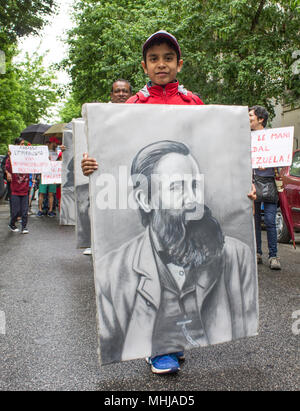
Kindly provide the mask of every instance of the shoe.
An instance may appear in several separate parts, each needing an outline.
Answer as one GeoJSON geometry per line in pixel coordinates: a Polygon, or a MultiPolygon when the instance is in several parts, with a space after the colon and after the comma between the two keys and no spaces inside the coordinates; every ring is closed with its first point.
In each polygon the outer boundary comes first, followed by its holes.
{"type": "Polygon", "coordinates": [[[42,211],[38,211],[37,215],[38,217],[42,217],[44,215],[42,211]]]}
{"type": "Polygon", "coordinates": [[[184,361],[185,359],[185,355],[183,351],[179,351],[181,352],[177,352],[173,353],[177,358],[179,361],[184,361]]]}
{"type": "Polygon", "coordinates": [[[257,253],[257,264],[262,264],[263,263],[262,256],[261,254],[257,253]]]}
{"type": "Polygon", "coordinates": [[[48,215],[48,217],[55,217],[55,213],[54,212],[50,212],[46,215],[48,215]]]}
{"type": "Polygon", "coordinates": [[[85,255],[92,255],[92,253],[91,248],[86,248],[83,253],[85,255]]]}
{"type": "Polygon", "coordinates": [[[13,226],[9,224],[8,226],[11,231],[14,232],[19,232],[19,229],[15,226],[13,226]]]}
{"type": "Polygon", "coordinates": [[[31,209],[28,210],[28,215],[32,215],[33,213],[31,209]]]}
{"type": "Polygon", "coordinates": [[[25,234],[29,233],[29,230],[27,228],[23,228],[21,232],[21,234],[25,234]]]}
{"type": "Polygon", "coordinates": [[[146,358],[147,363],[151,365],[151,371],[156,374],[166,374],[179,372],[180,368],[177,356],[173,354],[164,354],[166,355],[161,355],[153,357],[150,357],[146,358]]]}
{"type": "Polygon", "coordinates": [[[279,259],[279,257],[272,257],[270,258],[269,259],[269,265],[270,269],[275,270],[281,270],[281,265],[279,259]]]}

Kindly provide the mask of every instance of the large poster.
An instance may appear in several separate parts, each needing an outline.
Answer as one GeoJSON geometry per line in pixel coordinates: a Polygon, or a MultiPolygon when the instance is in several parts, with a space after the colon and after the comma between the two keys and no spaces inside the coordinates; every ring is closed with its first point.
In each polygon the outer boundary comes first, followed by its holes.
{"type": "Polygon", "coordinates": [[[81,169],[81,161],[83,157],[83,153],[87,153],[87,143],[85,131],[85,124],[83,119],[75,119],[72,121],[73,129],[74,161],[74,172],[75,194],[76,220],[76,243],[78,248],[86,248],[91,246],[91,231],[89,211],[90,210],[89,201],[89,178],[84,176],[81,169]]]}
{"type": "Polygon", "coordinates": [[[213,106],[125,105],[87,104],[83,109],[88,131],[88,153],[98,161],[99,169],[90,177],[90,189],[92,238],[101,363],[108,363],[174,352],[233,340],[238,338],[256,335],[258,322],[257,275],[252,202],[246,197],[251,187],[251,140],[247,107],[213,106]]]}
{"type": "Polygon", "coordinates": [[[63,144],[66,148],[64,152],[63,151],[62,170],[61,200],[60,211],[60,225],[75,225],[75,206],[74,183],[74,158],[73,149],[72,124],[68,123],[63,133],[63,144]]]}

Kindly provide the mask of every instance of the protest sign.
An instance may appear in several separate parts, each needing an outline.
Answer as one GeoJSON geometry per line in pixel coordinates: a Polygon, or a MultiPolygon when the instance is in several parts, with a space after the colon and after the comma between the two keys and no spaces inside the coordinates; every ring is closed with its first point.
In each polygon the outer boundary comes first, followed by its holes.
{"type": "Polygon", "coordinates": [[[50,161],[50,168],[49,172],[45,173],[42,173],[42,181],[41,179],[42,184],[61,184],[61,174],[62,162],[60,161],[50,161]]]}
{"type": "Polygon", "coordinates": [[[61,193],[60,216],[60,225],[75,225],[75,206],[74,183],[74,159],[72,129],[72,124],[69,122],[63,132],[63,144],[66,148],[62,156],[62,178],[61,193]]]}
{"type": "Polygon", "coordinates": [[[89,178],[83,175],[81,167],[81,161],[83,157],[83,153],[87,153],[87,143],[85,131],[85,124],[83,119],[75,119],[72,121],[73,127],[73,135],[74,157],[74,172],[75,194],[76,220],[76,225],[75,227],[77,248],[83,248],[91,247],[91,233],[90,218],[89,211],[90,213],[89,192],[89,178]]]}
{"type": "Polygon", "coordinates": [[[252,168],[259,168],[282,167],[291,165],[292,161],[294,127],[281,127],[283,128],[278,128],[258,130],[251,132],[251,146],[252,168]]]}
{"type": "Polygon", "coordinates": [[[11,153],[11,159],[12,169],[13,173],[28,174],[37,174],[47,172],[50,170],[49,151],[47,146],[19,146],[9,145],[9,149],[11,153]]]}
{"type": "Polygon", "coordinates": [[[171,353],[228,341],[257,334],[257,316],[258,312],[256,255],[252,203],[247,196],[251,188],[251,170],[249,120],[247,107],[229,106],[193,106],[104,104],[91,103],[82,107],[87,128],[88,152],[101,166],[90,177],[90,189],[92,244],[101,360],[102,364],[171,353]]]}

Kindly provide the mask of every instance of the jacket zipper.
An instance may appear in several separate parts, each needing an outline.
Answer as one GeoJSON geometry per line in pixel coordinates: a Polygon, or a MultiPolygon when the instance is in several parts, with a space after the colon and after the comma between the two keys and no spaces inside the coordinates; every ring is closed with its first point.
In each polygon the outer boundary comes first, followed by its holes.
{"type": "Polygon", "coordinates": [[[164,103],[167,104],[166,92],[165,87],[163,89],[164,103]]]}

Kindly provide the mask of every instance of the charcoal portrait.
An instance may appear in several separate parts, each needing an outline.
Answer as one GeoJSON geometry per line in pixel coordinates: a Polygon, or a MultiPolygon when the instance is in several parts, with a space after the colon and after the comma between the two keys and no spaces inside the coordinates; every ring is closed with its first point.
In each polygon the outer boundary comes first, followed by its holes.
{"type": "Polygon", "coordinates": [[[93,175],[90,181],[94,270],[101,362],[104,364],[192,349],[256,335],[258,323],[257,272],[255,256],[252,204],[246,195],[251,186],[250,139],[247,130],[247,111],[243,108],[207,107],[191,111],[171,107],[161,114],[159,107],[150,108],[156,120],[154,126],[139,108],[113,108],[110,119],[107,109],[100,106],[87,111],[89,150],[95,158],[100,145],[94,147],[95,134],[103,125],[94,127],[93,110],[98,116],[102,113],[112,138],[116,137],[123,157],[111,149],[108,137],[101,146],[106,155],[99,158],[104,170],[93,175]],[[139,113],[146,135],[141,141],[138,130],[129,148],[122,141],[122,134],[112,127],[113,119],[128,119],[127,128],[133,131],[129,119],[137,118],[139,113]],[[129,207],[122,209],[121,192],[103,207],[103,189],[109,195],[108,184],[103,183],[104,175],[110,181],[118,180],[113,186],[116,190],[125,185],[127,180],[119,173],[121,161],[128,169],[129,207]],[[216,168],[216,154],[224,137],[224,130],[232,139],[235,152],[221,144],[223,150],[216,168]],[[236,130],[223,120],[232,114],[237,123],[236,130]],[[109,209],[108,205],[118,204],[116,209],[109,209]],[[160,131],[161,139],[157,131],[160,126],[165,132],[160,131]],[[209,129],[213,117],[215,126],[209,129]],[[169,126],[175,117],[174,126],[169,126]]]}

